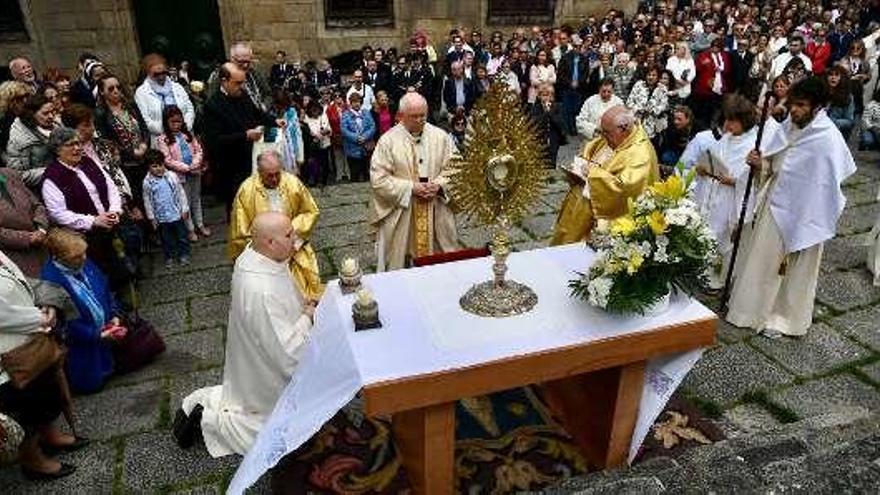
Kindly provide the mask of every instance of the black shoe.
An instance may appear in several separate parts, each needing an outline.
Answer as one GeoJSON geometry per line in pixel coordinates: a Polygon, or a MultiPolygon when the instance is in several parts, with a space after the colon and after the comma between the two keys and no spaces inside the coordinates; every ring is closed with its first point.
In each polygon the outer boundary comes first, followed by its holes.
{"type": "Polygon", "coordinates": [[[196,405],[188,417],[182,409],[179,409],[175,416],[172,427],[172,433],[177,443],[181,448],[186,449],[192,446],[196,438],[197,433],[201,430],[201,421],[203,409],[202,405],[196,405]]]}
{"type": "Polygon", "coordinates": [[[46,481],[59,479],[67,476],[76,471],[76,466],[74,465],[62,462],[59,470],[51,473],[38,471],[30,469],[22,466],[21,471],[25,478],[32,481],[46,481]]]}
{"type": "Polygon", "coordinates": [[[88,438],[76,436],[74,441],[71,445],[56,446],[41,442],[40,445],[41,450],[48,456],[55,456],[60,453],[70,453],[81,449],[89,445],[90,441],[88,438]]]}

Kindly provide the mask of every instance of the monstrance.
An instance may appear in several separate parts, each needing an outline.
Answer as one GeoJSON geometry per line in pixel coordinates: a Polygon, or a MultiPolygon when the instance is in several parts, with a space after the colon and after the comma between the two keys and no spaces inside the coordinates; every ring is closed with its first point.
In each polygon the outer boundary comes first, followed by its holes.
{"type": "Polygon", "coordinates": [[[473,109],[466,134],[464,152],[452,160],[449,192],[458,208],[494,229],[491,249],[494,260],[492,268],[494,279],[473,285],[459,300],[463,309],[476,315],[490,317],[506,317],[530,311],[537,304],[537,296],[529,286],[504,278],[508,269],[506,260],[511,251],[508,230],[511,225],[521,221],[538,199],[545,185],[546,175],[543,159],[545,146],[537,139],[538,131],[534,123],[522,112],[520,100],[505,84],[493,84],[473,109]]]}

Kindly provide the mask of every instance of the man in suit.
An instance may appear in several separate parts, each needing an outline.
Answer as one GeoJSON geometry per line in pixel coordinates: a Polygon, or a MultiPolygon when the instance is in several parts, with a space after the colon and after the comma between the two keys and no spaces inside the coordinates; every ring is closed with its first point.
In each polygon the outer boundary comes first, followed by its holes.
{"type": "Polygon", "coordinates": [[[389,74],[379,70],[378,62],[375,59],[367,61],[367,69],[363,76],[365,84],[371,87],[374,95],[379,91],[384,91],[388,92],[391,88],[391,79],[389,74]]]}
{"type": "Polygon", "coordinates": [[[563,119],[565,124],[564,131],[571,135],[575,135],[575,118],[579,112],[583,103],[586,98],[590,73],[590,69],[583,42],[576,34],[572,49],[562,56],[557,70],[556,91],[559,95],[563,113],[563,119]]]}
{"type": "Polygon", "coordinates": [[[288,78],[292,75],[292,69],[291,65],[287,63],[285,51],[280,50],[276,52],[275,59],[276,63],[271,66],[269,80],[270,85],[273,89],[278,88],[283,86],[288,78]]]}
{"type": "Polygon", "coordinates": [[[443,100],[450,115],[455,113],[459,108],[463,109],[465,113],[469,113],[476,99],[476,87],[474,81],[464,77],[464,69],[462,61],[452,62],[450,68],[451,74],[445,81],[443,89],[443,100]]]}
{"type": "Polygon", "coordinates": [[[729,55],[731,62],[731,80],[732,90],[741,93],[749,88],[746,87],[749,77],[749,72],[755,56],[749,49],[749,39],[742,38],[736,41],[736,49],[730,51],[729,55]]]}
{"type": "Polygon", "coordinates": [[[528,89],[530,86],[530,72],[532,64],[529,60],[530,56],[529,49],[525,42],[511,52],[511,71],[517,76],[520,87],[520,94],[524,103],[527,98],[528,89]]]}
{"type": "Polygon", "coordinates": [[[284,121],[276,119],[256,106],[246,91],[247,74],[234,63],[226,62],[216,71],[220,87],[218,92],[208,98],[204,108],[204,129],[207,152],[216,174],[219,195],[226,205],[228,215],[239,185],[252,174],[252,155],[253,143],[261,138],[265,129],[272,126],[285,127],[284,121]]]}

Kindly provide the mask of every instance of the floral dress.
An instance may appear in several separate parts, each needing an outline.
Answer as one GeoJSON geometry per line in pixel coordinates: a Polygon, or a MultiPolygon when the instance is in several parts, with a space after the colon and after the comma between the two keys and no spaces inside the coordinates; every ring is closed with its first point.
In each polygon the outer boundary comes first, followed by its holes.
{"type": "Polygon", "coordinates": [[[644,80],[640,80],[635,83],[627,101],[627,107],[634,111],[641,122],[648,137],[652,139],[666,129],[668,122],[668,112],[669,108],[667,90],[663,84],[657,84],[652,91],[644,80]]]}

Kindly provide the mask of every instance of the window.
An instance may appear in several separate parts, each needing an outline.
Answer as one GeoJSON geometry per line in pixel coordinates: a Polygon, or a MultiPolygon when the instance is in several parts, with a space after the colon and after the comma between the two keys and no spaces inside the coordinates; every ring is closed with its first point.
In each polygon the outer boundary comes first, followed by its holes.
{"type": "Polygon", "coordinates": [[[498,24],[519,24],[523,25],[536,24],[552,24],[554,19],[555,0],[488,0],[488,7],[487,24],[491,25],[498,24]]]}
{"type": "Polygon", "coordinates": [[[325,0],[325,25],[329,28],[374,27],[394,27],[393,0],[325,0]]]}
{"type": "Polygon", "coordinates": [[[0,2],[0,42],[14,42],[29,41],[30,39],[24,20],[21,8],[18,0],[8,0],[0,2]]]}

